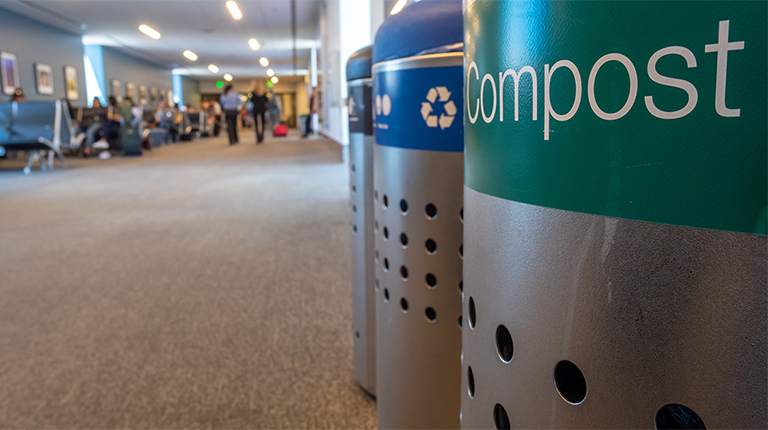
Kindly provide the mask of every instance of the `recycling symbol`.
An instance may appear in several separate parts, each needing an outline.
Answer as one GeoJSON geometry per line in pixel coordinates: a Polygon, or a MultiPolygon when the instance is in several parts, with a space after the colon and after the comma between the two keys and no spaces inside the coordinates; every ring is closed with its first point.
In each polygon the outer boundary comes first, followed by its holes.
{"type": "Polygon", "coordinates": [[[451,94],[446,87],[436,87],[430,89],[426,97],[427,102],[422,102],[421,113],[428,127],[435,128],[439,126],[443,130],[451,126],[457,111],[455,104],[450,98],[451,94]],[[433,107],[438,99],[442,103],[444,112],[440,113],[439,117],[433,107]]]}

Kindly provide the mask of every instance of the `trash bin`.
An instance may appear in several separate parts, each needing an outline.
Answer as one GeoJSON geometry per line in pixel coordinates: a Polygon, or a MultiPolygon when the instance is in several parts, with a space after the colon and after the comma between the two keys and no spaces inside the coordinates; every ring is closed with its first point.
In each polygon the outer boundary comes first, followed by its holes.
{"type": "Polygon", "coordinates": [[[767,173],[766,3],[656,2],[562,2],[541,3],[468,1],[465,16],[466,153],[465,222],[465,312],[470,318],[463,334],[462,428],[768,428],[766,384],[766,194],[767,173]]]}
{"type": "Polygon", "coordinates": [[[375,121],[374,174],[376,297],[376,351],[378,420],[380,428],[458,428],[460,407],[461,295],[462,278],[463,128],[459,110],[462,105],[462,25],[460,1],[424,1],[410,5],[387,20],[378,31],[373,48],[374,101],[375,121]]]}
{"type": "Polygon", "coordinates": [[[373,182],[373,148],[374,144],[372,106],[373,79],[371,73],[372,47],[368,46],[354,53],[347,62],[346,74],[348,85],[350,202],[351,212],[351,250],[354,356],[354,373],[357,381],[365,391],[375,396],[376,369],[375,364],[376,329],[374,280],[375,276],[374,247],[373,182]]]}

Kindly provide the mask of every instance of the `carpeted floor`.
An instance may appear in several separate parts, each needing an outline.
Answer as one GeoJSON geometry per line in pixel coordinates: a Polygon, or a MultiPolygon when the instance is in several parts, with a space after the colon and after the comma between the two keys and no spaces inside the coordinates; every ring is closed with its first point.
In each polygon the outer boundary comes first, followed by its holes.
{"type": "Polygon", "coordinates": [[[328,140],[269,139],[264,145],[254,146],[253,134],[246,131],[241,144],[230,148],[221,137],[159,148],[140,158],[70,159],[70,168],[22,175],[23,163],[0,160],[0,428],[370,428],[376,426],[375,403],[358,388],[352,376],[352,350],[348,210],[348,178],[338,145],[328,140]]]}

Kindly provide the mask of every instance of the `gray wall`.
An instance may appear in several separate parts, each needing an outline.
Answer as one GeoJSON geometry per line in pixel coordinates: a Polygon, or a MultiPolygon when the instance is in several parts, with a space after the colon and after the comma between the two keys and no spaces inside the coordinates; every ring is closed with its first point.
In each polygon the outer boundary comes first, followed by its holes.
{"type": "MultiPolygon", "coordinates": [[[[8,52],[17,55],[21,87],[25,92],[28,101],[49,101],[64,98],[66,94],[64,73],[63,66],[72,66],[77,69],[79,98],[73,105],[86,106],[86,96],[84,72],[83,49],[80,36],[70,34],[4,9],[0,9],[0,51],[8,52]],[[36,62],[51,65],[53,70],[54,94],[50,95],[42,95],[37,93],[34,65],[36,62]]],[[[0,94],[0,101],[7,101],[11,99],[9,95],[0,94]]]]}
{"type": "Polygon", "coordinates": [[[150,88],[163,89],[167,91],[173,90],[172,79],[172,71],[129,55],[115,49],[103,46],[103,55],[106,91],[106,96],[112,95],[111,84],[112,80],[117,80],[121,82],[122,91],[122,95],[125,95],[125,85],[129,82],[135,84],[137,93],[140,86],[143,85],[147,87],[148,94],[150,88]]]}
{"type": "Polygon", "coordinates": [[[187,76],[182,76],[183,99],[184,105],[191,105],[196,108],[200,108],[201,95],[200,82],[197,80],[187,76]]]}

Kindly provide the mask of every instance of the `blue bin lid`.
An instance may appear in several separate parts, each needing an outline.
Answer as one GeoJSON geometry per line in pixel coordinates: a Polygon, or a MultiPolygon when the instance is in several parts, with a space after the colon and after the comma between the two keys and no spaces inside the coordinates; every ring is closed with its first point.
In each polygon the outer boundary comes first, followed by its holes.
{"type": "Polygon", "coordinates": [[[350,81],[359,79],[370,78],[372,75],[371,69],[372,65],[372,46],[367,46],[357,51],[351,55],[347,63],[346,70],[346,75],[347,81],[350,81]]]}
{"type": "Polygon", "coordinates": [[[433,52],[440,52],[441,48],[447,47],[442,51],[460,50],[458,45],[463,43],[463,28],[462,5],[461,0],[424,0],[407,6],[399,13],[388,18],[381,26],[377,32],[373,48],[373,63],[433,52]]]}

